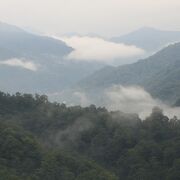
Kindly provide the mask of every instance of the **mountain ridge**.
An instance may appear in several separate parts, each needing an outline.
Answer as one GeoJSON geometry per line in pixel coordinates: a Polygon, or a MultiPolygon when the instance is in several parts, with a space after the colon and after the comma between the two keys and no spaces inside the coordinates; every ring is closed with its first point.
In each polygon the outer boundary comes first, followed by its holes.
{"type": "Polygon", "coordinates": [[[66,59],[66,56],[73,51],[73,48],[67,46],[65,42],[47,36],[43,36],[27,32],[24,30],[16,26],[4,23],[0,23],[0,78],[1,90],[8,92],[14,93],[18,91],[22,92],[41,93],[47,93],[59,91],[68,87],[91,73],[96,70],[103,65],[87,62],[79,62],[71,60],[66,59]],[[34,64],[37,66],[36,71],[31,71],[27,69],[22,66],[23,63],[27,65],[30,64],[34,64]]]}
{"type": "Polygon", "coordinates": [[[77,84],[77,88],[81,88],[90,91],[96,89],[102,89],[107,88],[116,84],[120,84],[126,86],[141,86],[145,88],[153,96],[160,99],[170,101],[175,101],[180,95],[180,88],[179,90],[180,85],[179,81],[180,75],[180,43],[174,43],[176,44],[170,45],[157,53],[153,55],[148,58],[141,60],[135,63],[112,68],[107,72],[107,68],[103,70],[98,71],[85,79],[81,81],[77,84]]]}
{"type": "MultiPolygon", "coordinates": [[[[4,23],[0,23],[0,47],[5,48],[16,53],[17,54],[22,58],[30,58],[35,59],[46,58],[50,58],[51,55],[56,55],[56,58],[61,58],[66,55],[70,53],[73,49],[65,44],[64,42],[50,37],[45,36],[37,35],[27,32],[24,30],[18,27],[4,23]]],[[[0,59],[2,60],[1,56],[0,59]]]]}
{"type": "Polygon", "coordinates": [[[171,31],[159,30],[155,28],[147,27],[143,27],[141,28],[124,35],[111,38],[111,41],[118,43],[124,43],[128,45],[135,45],[138,47],[142,48],[148,52],[151,53],[157,52],[158,51],[166,45],[167,45],[170,43],[174,43],[180,41],[180,31],[171,31]]]}

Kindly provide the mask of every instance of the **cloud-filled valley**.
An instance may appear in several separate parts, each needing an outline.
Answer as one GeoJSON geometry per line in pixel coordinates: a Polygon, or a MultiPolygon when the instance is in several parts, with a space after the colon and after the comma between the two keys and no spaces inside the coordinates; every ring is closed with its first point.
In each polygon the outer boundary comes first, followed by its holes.
{"type": "Polygon", "coordinates": [[[138,0],[134,1],[130,0],[73,0],[0,0],[0,180],[180,180],[180,20],[180,0],[138,0]]]}
{"type": "Polygon", "coordinates": [[[67,57],[67,59],[75,60],[80,61],[92,61],[107,62],[105,63],[111,62],[118,59],[127,58],[137,57],[142,55],[146,52],[142,49],[132,45],[128,45],[117,43],[111,42],[98,37],[82,36],[73,36],[71,37],[65,37],[59,38],[63,41],[69,46],[73,48],[74,50],[67,57]]]}

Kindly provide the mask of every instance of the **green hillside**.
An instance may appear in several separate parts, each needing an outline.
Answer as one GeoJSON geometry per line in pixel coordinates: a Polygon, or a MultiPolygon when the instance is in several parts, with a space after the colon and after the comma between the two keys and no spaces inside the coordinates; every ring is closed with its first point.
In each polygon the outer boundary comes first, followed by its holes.
{"type": "Polygon", "coordinates": [[[121,66],[117,67],[108,67],[98,71],[85,79],[79,82],[76,87],[79,88],[85,89],[87,92],[99,90],[101,91],[103,89],[111,86],[117,84],[128,86],[138,85],[144,87],[152,96],[168,102],[175,102],[180,96],[180,80],[179,82],[180,76],[180,43],[176,43],[167,47],[150,57],[144,60],[140,60],[136,63],[121,66]]]}
{"type": "Polygon", "coordinates": [[[18,93],[15,95],[0,93],[0,179],[15,180],[27,179],[28,180],[38,180],[42,179],[49,180],[118,180],[122,179],[127,180],[137,180],[141,179],[146,180],[174,180],[179,178],[180,158],[179,152],[180,144],[180,122],[175,116],[172,120],[163,115],[162,110],[156,107],[153,110],[151,115],[146,119],[142,120],[135,114],[127,114],[120,112],[109,112],[104,108],[98,108],[93,105],[85,108],[77,106],[67,108],[64,104],[50,103],[45,95],[43,96],[26,94],[22,95],[18,93]]]}

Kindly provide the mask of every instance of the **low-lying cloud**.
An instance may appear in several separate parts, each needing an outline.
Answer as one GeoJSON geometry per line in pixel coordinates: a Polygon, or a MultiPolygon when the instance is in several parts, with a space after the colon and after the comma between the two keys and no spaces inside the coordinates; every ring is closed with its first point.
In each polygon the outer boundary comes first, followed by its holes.
{"type": "Polygon", "coordinates": [[[0,61],[0,65],[12,66],[17,67],[23,68],[31,71],[36,71],[38,70],[38,66],[34,63],[30,61],[20,60],[22,59],[12,58],[14,59],[9,59],[4,61],[0,61]]]}
{"type": "Polygon", "coordinates": [[[79,100],[80,105],[84,107],[85,106],[86,106],[90,105],[90,101],[88,97],[87,98],[86,93],[80,92],[76,91],[78,92],[74,92],[73,95],[74,99],[75,98],[78,103],[79,100]]]}
{"type": "Polygon", "coordinates": [[[83,132],[88,130],[94,126],[94,125],[90,120],[85,117],[82,116],[75,120],[73,124],[65,129],[58,132],[54,135],[51,137],[51,141],[53,142],[60,147],[69,146],[67,145],[72,145],[77,139],[79,134],[83,132]]]}
{"type": "Polygon", "coordinates": [[[127,113],[133,113],[138,114],[141,118],[145,118],[151,114],[153,108],[157,106],[164,110],[164,114],[171,118],[175,116],[179,117],[180,119],[180,108],[178,107],[172,107],[164,103],[160,100],[159,99],[155,99],[146,91],[141,87],[135,86],[127,86],[127,87],[119,85],[116,85],[111,87],[104,90],[97,92],[92,93],[94,94],[89,94],[85,92],[80,90],[72,92],[57,93],[54,97],[50,96],[50,98],[58,99],[61,101],[65,100],[69,106],[76,105],[80,105],[84,107],[89,105],[94,104],[98,106],[103,106],[107,108],[108,110],[113,111],[121,111],[127,113]]]}
{"type": "Polygon", "coordinates": [[[69,46],[71,46],[74,50],[67,57],[68,59],[75,60],[91,61],[110,62],[119,58],[128,58],[137,57],[144,54],[144,50],[139,48],[135,46],[133,46],[122,44],[111,42],[98,37],[80,36],[74,36],[70,37],[67,37],[59,38],[63,41],[69,46]]]}
{"type": "Polygon", "coordinates": [[[157,99],[155,99],[146,91],[143,88],[139,87],[133,87],[135,86],[130,87],[118,86],[114,86],[106,90],[105,94],[106,100],[107,98],[106,104],[107,108],[111,110],[118,110],[129,113],[135,113],[139,114],[140,117],[143,118],[147,117],[152,111],[152,110],[156,105],[164,110],[164,114],[171,118],[176,115],[176,116],[180,117],[180,108],[171,107],[165,104],[161,101],[157,99]]]}

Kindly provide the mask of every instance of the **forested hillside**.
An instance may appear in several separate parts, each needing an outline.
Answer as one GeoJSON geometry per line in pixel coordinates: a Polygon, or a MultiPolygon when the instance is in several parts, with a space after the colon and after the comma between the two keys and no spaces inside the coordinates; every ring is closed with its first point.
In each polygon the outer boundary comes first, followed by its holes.
{"type": "Polygon", "coordinates": [[[98,93],[93,93],[98,90],[102,92],[104,88],[112,87],[112,85],[135,86],[141,86],[153,96],[167,102],[174,103],[180,96],[180,80],[179,82],[180,76],[180,43],[176,43],[167,47],[150,57],[146,59],[140,60],[136,63],[121,66],[117,67],[107,67],[98,71],[90,76],[79,82],[76,87],[79,88],[79,87],[87,92],[91,92],[96,95],[98,93]]]}
{"type": "Polygon", "coordinates": [[[79,106],[67,107],[63,104],[54,103],[50,103],[46,96],[23,94],[10,95],[1,92],[0,95],[0,169],[0,179],[14,180],[18,179],[37,180],[43,179],[52,180],[126,180],[177,180],[180,176],[180,156],[179,152],[180,146],[180,122],[175,116],[172,120],[165,116],[160,108],[156,107],[153,110],[151,115],[142,121],[136,114],[126,114],[122,112],[109,112],[104,108],[98,108],[93,105],[83,108],[79,106]]]}

